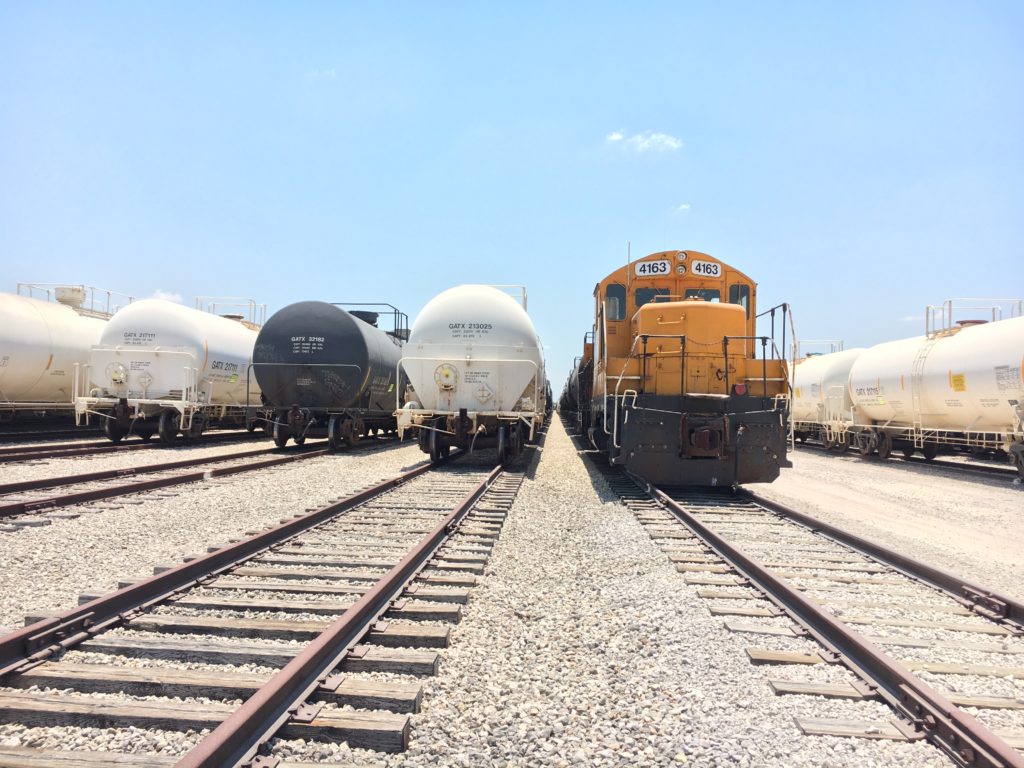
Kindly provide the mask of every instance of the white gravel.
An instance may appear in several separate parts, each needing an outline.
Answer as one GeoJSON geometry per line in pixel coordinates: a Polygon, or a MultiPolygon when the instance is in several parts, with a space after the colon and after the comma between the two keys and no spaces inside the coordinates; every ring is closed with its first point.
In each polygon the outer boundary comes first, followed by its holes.
{"type": "Polygon", "coordinates": [[[94,589],[114,590],[119,579],[148,577],[154,565],[179,563],[187,555],[204,553],[207,547],[221,544],[248,531],[276,524],[283,518],[310,508],[316,508],[357,489],[396,475],[421,462],[423,455],[413,443],[320,457],[269,469],[105,502],[74,510],[93,509],[75,519],[58,519],[44,528],[26,528],[13,533],[0,533],[0,570],[3,574],[3,588],[0,597],[0,633],[20,628],[25,614],[36,611],[63,611],[77,604],[78,594],[94,589]]]}
{"type": "Polygon", "coordinates": [[[1018,599],[1024,599],[1024,487],[1009,480],[916,466],[893,461],[864,460],[854,454],[828,455],[801,449],[791,453],[794,465],[772,484],[749,486],[756,493],[796,508],[942,568],[1018,599]]]}

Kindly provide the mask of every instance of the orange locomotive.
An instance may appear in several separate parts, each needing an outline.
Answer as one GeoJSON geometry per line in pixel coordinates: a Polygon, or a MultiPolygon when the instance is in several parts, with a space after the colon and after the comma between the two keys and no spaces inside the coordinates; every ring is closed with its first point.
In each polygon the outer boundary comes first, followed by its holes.
{"type": "MultiPolygon", "coordinates": [[[[616,464],[656,484],[709,486],[772,481],[790,462],[786,459],[789,400],[787,367],[772,338],[756,335],[756,285],[745,274],[701,252],[672,250],[656,253],[616,270],[596,285],[594,331],[585,338],[584,355],[576,361],[567,389],[570,401],[577,402],[577,426],[616,464]]],[[[775,309],[783,311],[782,328],[785,333],[787,306],[771,309],[774,330],[775,309]]]]}

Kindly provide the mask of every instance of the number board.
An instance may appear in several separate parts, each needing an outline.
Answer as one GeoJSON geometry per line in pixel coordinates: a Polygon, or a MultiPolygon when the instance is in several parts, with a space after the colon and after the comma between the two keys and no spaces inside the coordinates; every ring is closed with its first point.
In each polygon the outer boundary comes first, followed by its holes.
{"type": "Polygon", "coordinates": [[[671,274],[672,262],[669,260],[658,260],[656,261],[643,261],[635,263],[635,274],[637,278],[664,276],[671,274]]]}
{"type": "Polygon", "coordinates": [[[691,274],[703,277],[707,277],[718,278],[722,277],[721,265],[715,262],[699,261],[693,261],[690,265],[690,270],[691,274]]]}

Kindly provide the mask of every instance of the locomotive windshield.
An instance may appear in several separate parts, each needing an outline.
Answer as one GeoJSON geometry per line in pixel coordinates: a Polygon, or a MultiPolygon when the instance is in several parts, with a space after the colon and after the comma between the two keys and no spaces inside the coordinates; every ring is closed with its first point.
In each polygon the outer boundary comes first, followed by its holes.
{"type": "Polygon", "coordinates": [[[635,303],[638,308],[654,300],[656,296],[668,296],[671,290],[667,288],[638,288],[635,292],[635,303]]]}
{"type": "Polygon", "coordinates": [[[701,288],[696,289],[686,289],[684,296],[685,299],[694,298],[713,303],[720,303],[720,293],[719,289],[701,288]]]}

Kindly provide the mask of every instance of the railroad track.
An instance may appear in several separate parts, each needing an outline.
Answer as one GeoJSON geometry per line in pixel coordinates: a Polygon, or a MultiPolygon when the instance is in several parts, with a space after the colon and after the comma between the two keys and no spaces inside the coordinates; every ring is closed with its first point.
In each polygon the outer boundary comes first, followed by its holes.
{"type": "Polygon", "coordinates": [[[768,682],[776,694],[820,697],[822,717],[794,719],[805,734],[900,740],[928,739],[962,766],[1024,766],[1024,636],[1024,604],[917,561],[746,491],[703,489],[665,491],[595,461],[611,487],[707,603],[712,614],[727,617],[726,628],[765,639],[745,650],[752,663],[776,665],[768,682]],[[871,720],[827,717],[828,700],[881,701],[893,709],[892,718],[871,720]],[[815,672],[790,674],[774,671],[796,668],[815,672]],[[998,687],[997,695],[976,689],[998,687]]]}
{"type": "MultiPolygon", "coordinates": [[[[161,448],[167,449],[167,445],[158,442],[140,441],[113,444],[108,440],[87,443],[80,441],[50,445],[41,445],[6,447],[0,448],[0,463],[19,462],[106,454],[111,453],[161,448]]],[[[266,440],[266,436],[260,433],[249,433],[247,430],[205,434],[199,442],[189,442],[179,436],[177,444],[181,446],[203,445],[220,442],[239,441],[266,440]]]]}
{"type": "MultiPolygon", "coordinates": [[[[263,469],[326,455],[334,451],[318,442],[301,447],[258,449],[219,455],[125,468],[31,480],[0,485],[0,520],[7,531],[24,526],[34,527],[48,524],[58,517],[78,517],[79,511],[62,512],[63,508],[94,503],[195,482],[205,481],[263,469]],[[54,494],[56,488],[64,489],[54,494]]],[[[382,438],[362,441],[356,450],[364,450],[396,445],[396,441],[382,438]]]]}
{"type": "Polygon", "coordinates": [[[30,441],[87,437],[91,438],[102,436],[99,427],[78,427],[76,428],[52,429],[42,429],[34,430],[30,428],[0,432],[0,444],[19,441],[30,441]]]}
{"type": "Polygon", "coordinates": [[[183,766],[275,765],[275,739],[337,742],[382,751],[399,751],[407,747],[411,714],[418,710],[423,692],[417,678],[435,673],[449,634],[448,624],[457,620],[522,482],[523,473],[452,461],[421,465],[405,474],[226,546],[104,596],[84,595],[79,608],[38,621],[0,641],[0,722],[20,724],[45,737],[48,728],[136,728],[179,732],[177,755],[46,752],[25,747],[0,747],[0,764],[86,765],[117,760],[119,766],[164,765],[179,757],[183,766]],[[403,675],[386,680],[365,676],[380,671],[403,675]],[[255,665],[256,672],[238,670],[235,665],[255,665]]]}
{"type": "MultiPolygon", "coordinates": [[[[926,467],[982,476],[1004,478],[1011,481],[1019,477],[1017,470],[1010,464],[1003,466],[973,462],[961,462],[944,459],[926,459],[920,456],[906,457],[895,453],[883,462],[877,457],[868,457],[867,460],[884,463],[892,462],[897,465],[901,463],[919,467],[926,467]]],[[[847,454],[848,450],[826,449],[823,445],[797,442],[796,447],[802,449],[833,457],[841,456],[847,454]]]]}

